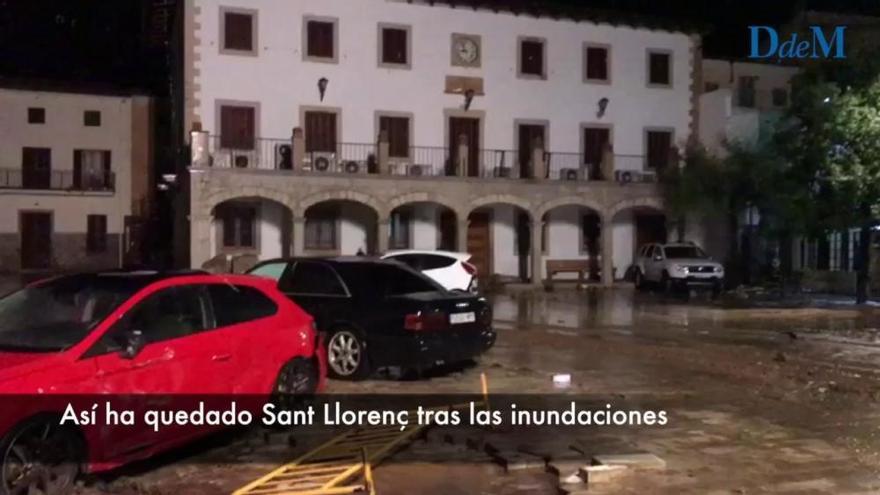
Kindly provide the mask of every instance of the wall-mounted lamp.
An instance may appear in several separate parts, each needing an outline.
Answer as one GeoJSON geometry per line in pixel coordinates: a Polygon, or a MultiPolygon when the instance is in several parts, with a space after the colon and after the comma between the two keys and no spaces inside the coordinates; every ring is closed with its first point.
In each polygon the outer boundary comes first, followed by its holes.
{"type": "Polygon", "coordinates": [[[469,89],[464,92],[465,101],[464,104],[464,110],[469,110],[470,107],[474,97],[475,93],[473,89],[469,89]]]}
{"type": "Polygon", "coordinates": [[[329,83],[328,79],[324,77],[321,77],[318,81],[317,85],[318,87],[320,97],[320,101],[323,101],[327,87],[329,83]]]}
{"type": "Polygon", "coordinates": [[[608,105],[610,101],[607,97],[602,97],[598,102],[598,106],[597,117],[599,118],[603,117],[606,111],[608,105]]]}

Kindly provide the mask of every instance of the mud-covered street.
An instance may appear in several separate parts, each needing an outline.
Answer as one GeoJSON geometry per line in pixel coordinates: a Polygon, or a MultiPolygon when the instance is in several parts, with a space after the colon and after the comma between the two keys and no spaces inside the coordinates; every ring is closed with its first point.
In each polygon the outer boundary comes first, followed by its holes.
{"type": "MultiPolygon", "coordinates": [[[[505,428],[492,430],[437,428],[381,464],[375,472],[379,494],[512,494],[559,493],[559,478],[553,468],[588,464],[594,454],[652,453],[665,460],[665,469],[633,470],[612,481],[590,485],[588,493],[729,493],[866,494],[880,491],[878,467],[880,414],[878,369],[880,310],[839,305],[790,309],[728,306],[701,299],[690,301],[620,288],[608,290],[509,293],[492,297],[499,336],[496,346],[474,366],[400,380],[381,373],[364,382],[329,382],[328,393],[472,393],[478,391],[480,372],[487,373],[492,394],[563,394],[630,407],[667,410],[670,422],[664,426],[505,428]],[[486,452],[490,449],[516,454],[516,464],[506,468],[486,452]],[[551,377],[561,372],[572,375],[569,388],[554,388],[551,377]]],[[[224,435],[188,450],[120,472],[116,477],[89,482],[86,491],[165,493],[227,493],[329,437],[330,431],[289,430],[224,435]]]]}

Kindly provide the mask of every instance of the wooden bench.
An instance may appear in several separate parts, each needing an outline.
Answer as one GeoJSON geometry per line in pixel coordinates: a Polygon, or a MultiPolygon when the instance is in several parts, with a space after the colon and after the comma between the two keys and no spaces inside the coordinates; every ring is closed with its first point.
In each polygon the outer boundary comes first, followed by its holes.
{"type": "Polygon", "coordinates": [[[553,279],[554,275],[561,273],[578,273],[577,285],[579,290],[582,286],[585,279],[589,274],[591,270],[591,261],[588,259],[555,259],[551,260],[546,260],[547,286],[552,288],[553,279]]]}

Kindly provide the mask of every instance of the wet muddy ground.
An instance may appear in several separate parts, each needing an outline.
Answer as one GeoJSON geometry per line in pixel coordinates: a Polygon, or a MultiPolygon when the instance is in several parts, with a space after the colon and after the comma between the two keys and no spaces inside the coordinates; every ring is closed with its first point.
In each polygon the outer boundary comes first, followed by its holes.
{"type": "MultiPolygon", "coordinates": [[[[669,423],[662,427],[619,427],[463,429],[438,429],[381,464],[375,472],[379,494],[559,494],[558,476],[543,469],[544,459],[569,467],[588,463],[592,455],[644,452],[656,454],[667,462],[664,470],[637,470],[609,483],[591,485],[589,493],[644,494],[743,494],[766,493],[821,494],[867,494],[880,492],[880,309],[839,306],[795,309],[732,307],[700,299],[692,301],[623,289],[494,295],[495,324],[499,332],[497,346],[473,366],[416,380],[399,381],[380,376],[358,383],[330,381],[329,394],[478,392],[480,372],[488,374],[491,393],[559,393],[669,412],[669,423]],[[508,472],[485,452],[486,443],[505,452],[521,452],[522,468],[508,472]],[[563,390],[553,388],[552,375],[570,372],[572,385],[563,390]],[[466,444],[465,439],[478,439],[480,449],[466,444]]],[[[264,435],[260,431],[231,434],[125,471],[82,490],[124,493],[228,493],[329,436],[330,432],[295,430],[264,435]]]]}

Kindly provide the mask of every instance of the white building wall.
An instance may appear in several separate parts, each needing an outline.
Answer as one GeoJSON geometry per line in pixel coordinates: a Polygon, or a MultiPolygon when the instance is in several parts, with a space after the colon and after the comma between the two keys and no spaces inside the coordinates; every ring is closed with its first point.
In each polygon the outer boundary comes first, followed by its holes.
{"type": "Polygon", "coordinates": [[[195,66],[198,70],[195,114],[207,130],[217,131],[216,101],[225,100],[259,102],[258,135],[285,139],[299,122],[299,110],[302,105],[342,108],[341,131],[344,142],[374,142],[376,110],[413,112],[413,143],[424,146],[446,146],[444,110],[461,108],[463,96],[444,93],[445,75],[483,76],[486,95],[476,97],[471,110],[484,111],[483,148],[515,149],[514,119],[549,119],[549,149],[576,152],[580,150],[580,123],[612,124],[615,153],[643,155],[644,127],[673,127],[677,143],[687,139],[689,125],[691,40],[684,34],[498,13],[375,0],[266,0],[258,3],[258,55],[248,56],[221,54],[218,43],[220,7],[254,8],[254,4],[240,0],[194,0],[199,9],[195,66]],[[338,64],[302,61],[303,15],[338,17],[339,60],[338,64]],[[378,22],[412,25],[412,66],[410,70],[378,68],[378,22]],[[530,80],[517,78],[517,36],[546,37],[548,80],[530,80]],[[611,84],[584,84],[582,54],[584,42],[611,44],[611,84]],[[482,35],[482,69],[450,66],[451,32],[482,35]],[[647,49],[653,48],[673,51],[673,88],[648,88],[646,84],[647,49]],[[330,81],[324,101],[319,101],[317,80],[324,76],[330,81]],[[605,97],[611,100],[604,117],[596,117],[598,99],[605,97]]]}
{"type": "Polygon", "coordinates": [[[519,276],[519,258],[516,252],[516,217],[517,209],[509,205],[493,205],[491,217],[491,235],[493,270],[495,274],[506,276],[519,276]]]}
{"type": "Polygon", "coordinates": [[[635,227],[635,215],[631,210],[618,213],[614,218],[612,224],[612,231],[614,251],[613,256],[613,265],[616,270],[615,274],[615,278],[622,278],[627,270],[633,262],[633,257],[636,246],[634,245],[636,236],[635,227]]]}
{"type": "Polygon", "coordinates": [[[419,204],[414,206],[414,211],[411,223],[411,247],[414,249],[421,249],[432,250],[438,248],[439,232],[438,224],[439,222],[439,206],[431,204],[419,204]]]}
{"type": "Polygon", "coordinates": [[[790,94],[790,80],[800,70],[796,67],[778,65],[766,63],[740,62],[732,62],[727,60],[711,59],[703,59],[703,78],[704,84],[716,84],[719,88],[738,89],[739,77],[748,76],[756,77],[755,85],[756,93],[755,108],[762,110],[780,109],[772,104],[772,91],[776,89],[785,89],[790,94]]]}
{"type": "Polygon", "coordinates": [[[132,98],[124,97],[0,89],[0,169],[22,170],[22,147],[51,148],[51,170],[56,171],[73,171],[74,149],[111,150],[111,168],[115,175],[115,192],[36,191],[16,189],[0,189],[0,233],[18,233],[19,210],[51,210],[53,214],[53,228],[56,233],[86,233],[87,214],[106,214],[108,233],[122,233],[124,216],[131,213],[132,98]],[[28,107],[45,107],[45,124],[28,124],[28,107]],[[101,111],[101,127],[87,127],[83,125],[83,113],[87,110],[101,111]]]}

